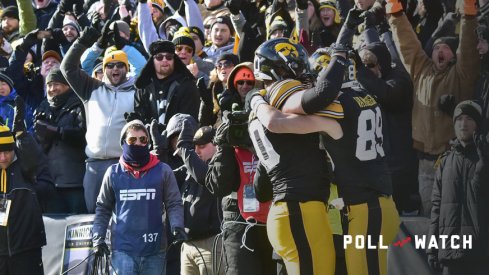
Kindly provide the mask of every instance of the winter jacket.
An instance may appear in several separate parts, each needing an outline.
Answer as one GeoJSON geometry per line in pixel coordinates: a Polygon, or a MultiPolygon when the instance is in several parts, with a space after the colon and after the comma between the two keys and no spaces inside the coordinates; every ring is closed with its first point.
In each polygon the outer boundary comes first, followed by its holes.
{"type": "Polygon", "coordinates": [[[58,108],[50,107],[47,99],[41,103],[35,113],[35,118],[43,118],[43,121],[51,125],[58,127],[59,134],[52,139],[47,140],[42,137],[38,137],[46,155],[47,155],[51,176],[57,188],[66,188],[81,187],[83,183],[83,179],[85,172],[85,161],[86,157],[84,151],[86,145],[85,136],[86,130],[85,119],[85,115],[82,103],[73,91],[69,90],[70,96],[64,105],[58,108]]]}
{"type": "Polygon", "coordinates": [[[205,185],[208,191],[216,196],[222,197],[222,202],[221,202],[223,213],[223,220],[233,220],[237,217],[241,217],[237,202],[237,196],[236,192],[238,191],[241,179],[240,178],[240,169],[235,156],[235,152],[232,146],[226,145],[228,146],[218,146],[217,151],[214,155],[209,164],[205,180],[205,185]]]}
{"type": "Polygon", "coordinates": [[[81,100],[85,109],[87,130],[86,135],[87,146],[85,152],[88,158],[99,159],[103,159],[118,158],[122,153],[120,145],[120,133],[123,127],[126,123],[124,116],[124,112],[133,112],[134,108],[134,78],[130,78],[125,82],[115,87],[104,77],[103,81],[92,78],[87,73],[80,69],[80,58],[86,47],[77,40],[72,46],[63,60],[60,67],[63,74],[73,90],[81,100]]]}
{"type": "Polygon", "coordinates": [[[184,211],[184,216],[185,228],[190,239],[200,239],[209,237],[220,233],[220,217],[222,217],[222,211],[220,205],[220,201],[219,197],[212,194],[205,188],[205,178],[208,167],[207,163],[200,159],[193,148],[181,148],[181,156],[184,161],[187,172],[190,176],[184,183],[182,195],[184,211]]]}
{"type": "MultiPolygon", "coordinates": [[[[37,198],[35,189],[37,184],[35,178],[40,169],[40,165],[45,162],[45,158],[39,146],[30,134],[25,133],[18,138],[16,147],[14,160],[6,170],[7,197],[11,202],[9,217],[7,227],[0,226],[0,256],[12,256],[28,250],[40,248],[46,244],[45,230],[42,217],[41,208],[37,198]]],[[[0,194],[0,198],[3,198],[4,194],[0,194]]]]}
{"type": "Polygon", "coordinates": [[[449,93],[454,95],[457,102],[473,97],[473,92],[475,81],[478,77],[479,59],[476,49],[477,38],[474,30],[478,24],[475,17],[464,16],[461,21],[460,41],[456,56],[456,62],[443,71],[437,71],[431,58],[426,55],[406,16],[403,14],[399,16],[391,16],[389,20],[395,42],[403,64],[413,80],[414,88],[414,103],[412,113],[412,119],[414,148],[422,152],[434,155],[444,152],[448,147],[449,140],[454,137],[453,122],[451,117],[438,109],[438,101],[441,95],[449,93]]]}
{"type": "Polygon", "coordinates": [[[137,179],[122,163],[122,157],[119,163],[112,165],[106,172],[98,198],[93,230],[93,242],[94,246],[104,242],[109,221],[112,216],[114,220],[111,225],[111,250],[121,250],[134,257],[153,255],[166,250],[167,245],[166,230],[173,230],[178,227],[183,228],[183,214],[181,198],[172,170],[168,165],[160,162],[153,156],[151,162],[153,166],[146,171],[137,179]],[[166,218],[169,219],[171,228],[165,229],[163,217],[166,211],[166,218]]]}
{"type": "Polygon", "coordinates": [[[231,37],[230,39],[232,40],[225,45],[221,47],[217,47],[213,45],[212,45],[208,47],[204,47],[203,51],[208,55],[205,59],[205,60],[210,62],[215,63],[215,62],[219,56],[225,53],[233,53],[234,43],[234,42],[231,37]]]}
{"type": "MultiPolygon", "coordinates": [[[[200,101],[200,94],[196,86],[193,78],[186,68],[178,68],[176,65],[173,74],[162,80],[158,80],[155,75],[146,75],[146,72],[142,72],[136,83],[137,90],[134,101],[134,110],[141,115],[144,123],[151,123],[152,119],[157,119],[162,124],[166,125],[171,117],[178,113],[189,114],[197,120],[198,116],[200,101]],[[147,83],[145,80],[149,80],[147,83]],[[166,105],[166,107],[161,106],[166,105]]],[[[150,65],[153,66],[152,61],[150,65]]]]}
{"type": "Polygon", "coordinates": [[[450,243],[450,238],[447,239],[447,247],[443,250],[440,243],[438,252],[434,249],[426,251],[430,254],[438,253],[438,257],[441,262],[464,258],[479,259],[489,259],[488,236],[489,213],[487,207],[489,202],[488,185],[489,179],[488,175],[489,167],[480,162],[474,143],[462,146],[457,139],[452,148],[443,155],[436,173],[432,196],[431,224],[429,230],[429,236],[451,235],[459,235],[462,242],[462,235],[472,235],[472,249],[464,249],[460,243],[460,248],[451,248],[450,243]]]}

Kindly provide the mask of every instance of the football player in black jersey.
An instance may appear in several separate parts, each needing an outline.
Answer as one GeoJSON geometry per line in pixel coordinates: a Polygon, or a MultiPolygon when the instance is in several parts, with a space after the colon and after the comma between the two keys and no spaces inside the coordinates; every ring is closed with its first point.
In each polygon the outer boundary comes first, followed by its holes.
{"type": "MultiPolygon", "coordinates": [[[[399,228],[399,217],[391,196],[392,188],[383,150],[382,119],[380,110],[375,99],[353,81],[355,69],[352,62],[346,71],[347,82],[336,79],[336,81],[343,82],[341,90],[331,104],[321,110],[315,110],[315,115],[304,117],[316,117],[316,120],[307,120],[302,116],[294,117],[287,114],[310,114],[304,106],[320,106],[332,98],[333,89],[324,92],[332,93],[327,96],[317,93],[308,97],[308,90],[298,88],[292,89],[286,86],[287,80],[277,81],[266,89],[265,97],[255,96],[250,100],[253,111],[265,127],[270,131],[277,133],[304,133],[310,131],[322,131],[327,134],[322,136],[322,142],[334,162],[335,183],[338,185],[339,195],[343,199],[348,217],[347,233],[354,241],[357,236],[368,242],[371,247],[357,248],[350,244],[346,249],[346,263],[349,274],[387,274],[387,250],[383,248],[392,242],[399,228]]],[[[348,63],[344,58],[333,55],[327,68],[320,71],[316,88],[321,85],[325,75],[341,62],[348,63]]],[[[270,68],[255,63],[255,70],[258,80],[266,80],[258,76],[269,73],[270,68]]],[[[304,157],[295,161],[311,163],[315,161],[304,157]]]]}

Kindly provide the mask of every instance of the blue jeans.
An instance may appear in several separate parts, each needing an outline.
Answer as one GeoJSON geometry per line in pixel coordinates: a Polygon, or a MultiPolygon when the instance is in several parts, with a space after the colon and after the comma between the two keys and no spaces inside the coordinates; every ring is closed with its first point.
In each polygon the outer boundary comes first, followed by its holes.
{"type": "Polygon", "coordinates": [[[116,272],[112,274],[123,275],[134,275],[138,274],[145,275],[165,275],[166,271],[166,253],[162,252],[157,254],[143,257],[134,257],[129,255],[124,252],[120,251],[113,251],[112,256],[112,267],[116,272]]]}

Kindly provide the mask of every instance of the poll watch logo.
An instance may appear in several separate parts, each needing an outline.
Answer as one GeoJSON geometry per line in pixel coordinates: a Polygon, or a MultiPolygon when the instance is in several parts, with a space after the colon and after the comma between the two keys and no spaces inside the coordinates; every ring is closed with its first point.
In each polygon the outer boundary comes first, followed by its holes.
{"type": "MultiPolygon", "coordinates": [[[[448,248],[455,249],[465,249],[469,250],[472,249],[473,240],[471,235],[451,235],[453,236],[445,235],[434,236],[420,235],[414,235],[414,245],[415,249],[444,249],[448,248]]],[[[369,235],[363,236],[365,235],[344,235],[343,240],[343,244],[344,250],[352,246],[357,249],[388,249],[389,245],[384,243],[384,239],[382,235],[373,237],[369,235]],[[378,238],[378,242],[374,241],[378,238]]],[[[413,242],[413,237],[407,236],[406,238],[397,240],[392,243],[392,246],[401,248],[407,244],[413,242]]]]}

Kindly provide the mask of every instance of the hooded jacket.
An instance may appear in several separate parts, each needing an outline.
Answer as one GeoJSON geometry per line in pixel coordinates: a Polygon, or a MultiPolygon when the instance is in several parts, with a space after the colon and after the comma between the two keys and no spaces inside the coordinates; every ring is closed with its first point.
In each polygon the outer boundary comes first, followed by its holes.
{"type": "Polygon", "coordinates": [[[151,123],[152,119],[156,119],[162,124],[166,125],[171,117],[178,113],[189,114],[197,120],[200,103],[200,94],[195,84],[193,76],[180,59],[175,54],[174,59],[174,72],[169,76],[161,80],[157,80],[153,62],[153,57],[152,55],[143,69],[135,84],[137,91],[135,95],[134,108],[135,112],[140,114],[144,123],[151,123]]]}
{"type": "Polygon", "coordinates": [[[413,80],[414,88],[414,103],[412,113],[412,120],[414,147],[419,151],[433,155],[440,154],[448,148],[449,140],[454,137],[453,123],[452,118],[438,108],[438,101],[441,95],[449,93],[453,94],[458,102],[468,99],[473,97],[475,81],[478,77],[479,59],[476,49],[477,38],[474,30],[477,25],[476,17],[462,16],[461,23],[460,40],[455,63],[442,71],[437,70],[431,58],[427,56],[422,47],[405,14],[403,14],[399,16],[391,16],[389,22],[395,42],[403,64],[413,80]]]}
{"type": "Polygon", "coordinates": [[[458,248],[451,248],[450,241],[444,250],[439,243],[439,250],[428,250],[427,254],[438,254],[438,258],[442,262],[464,258],[477,259],[489,259],[489,250],[487,246],[489,229],[489,213],[487,209],[489,195],[487,184],[489,180],[488,174],[489,168],[480,161],[474,143],[470,143],[464,147],[457,139],[452,148],[443,155],[436,173],[432,196],[431,224],[429,230],[429,236],[451,235],[459,235],[462,241],[462,235],[472,235],[472,249],[463,249],[462,245],[458,248]]]}
{"type": "Polygon", "coordinates": [[[121,155],[122,151],[119,145],[119,134],[125,123],[124,112],[133,112],[134,108],[134,95],[135,91],[134,82],[134,78],[130,78],[125,82],[118,86],[114,86],[104,77],[103,81],[92,78],[87,73],[80,69],[80,58],[86,47],[77,40],[70,49],[63,60],[60,68],[67,81],[81,100],[85,108],[87,129],[86,136],[87,146],[85,152],[88,158],[99,159],[106,159],[117,158],[121,155]]]}
{"type": "Polygon", "coordinates": [[[244,110],[244,102],[238,92],[236,87],[234,85],[234,80],[237,72],[240,68],[247,67],[253,72],[253,64],[250,62],[244,62],[235,66],[228,77],[227,84],[227,89],[218,97],[219,101],[220,108],[222,112],[227,111],[232,111],[232,106],[234,103],[238,104],[240,110],[244,110]]]}

